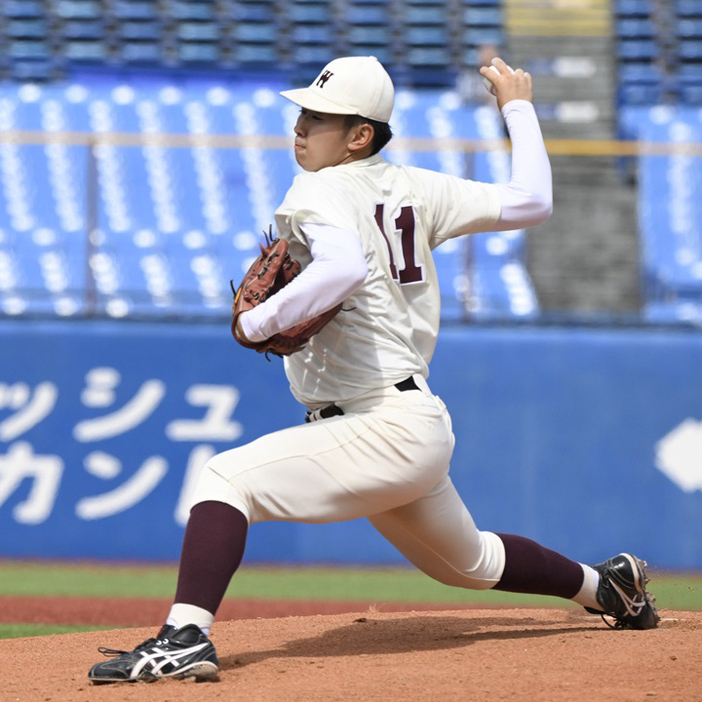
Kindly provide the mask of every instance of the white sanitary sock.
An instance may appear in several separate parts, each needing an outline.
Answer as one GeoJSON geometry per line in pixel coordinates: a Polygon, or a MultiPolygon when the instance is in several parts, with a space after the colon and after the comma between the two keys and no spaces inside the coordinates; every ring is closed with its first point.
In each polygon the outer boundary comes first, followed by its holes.
{"type": "Polygon", "coordinates": [[[179,629],[188,624],[196,624],[202,631],[208,636],[214,621],[214,615],[206,610],[197,606],[186,604],[175,603],[172,606],[166,623],[179,629]]]}
{"type": "Polygon", "coordinates": [[[590,607],[601,611],[601,606],[597,600],[596,595],[598,588],[600,577],[598,572],[588,565],[580,564],[584,572],[584,580],[580,590],[572,599],[575,602],[584,607],[590,607]]]}

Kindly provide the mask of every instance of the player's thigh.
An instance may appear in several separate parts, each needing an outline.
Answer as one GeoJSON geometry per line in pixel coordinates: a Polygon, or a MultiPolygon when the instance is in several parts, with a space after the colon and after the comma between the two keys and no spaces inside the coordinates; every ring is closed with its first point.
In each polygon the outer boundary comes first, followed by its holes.
{"type": "Polygon", "coordinates": [[[372,525],[399,550],[413,564],[431,577],[445,584],[472,589],[487,589],[493,587],[500,579],[504,566],[504,545],[494,533],[478,531],[472,516],[447,475],[432,491],[412,502],[370,517],[372,525]]]}
{"type": "Polygon", "coordinates": [[[428,491],[448,469],[452,447],[452,436],[441,413],[414,408],[392,407],[378,411],[340,416],[275,432],[248,444],[219,454],[208,461],[196,489],[195,500],[220,499],[242,510],[251,521],[282,520],[317,522],[337,521],[367,516],[410,502],[428,491]]]}

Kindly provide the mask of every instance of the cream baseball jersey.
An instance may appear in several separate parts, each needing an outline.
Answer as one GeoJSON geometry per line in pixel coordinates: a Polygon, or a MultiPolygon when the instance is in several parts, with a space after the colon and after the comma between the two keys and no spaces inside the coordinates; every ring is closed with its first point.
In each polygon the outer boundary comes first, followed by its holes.
{"type": "Polygon", "coordinates": [[[277,234],[291,242],[291,253],[305,265],[311,260],[303,229],[304,223],[318,223],[356,232],[360,238],[368,267],[368,276],[359,289],[346,300],[340,313],[302,350],[285,359],[285,368],[294,395],[301,403],[312,407],[352,399],[372,389],[391,385],[417,373],[426,377],[438,334],[440,314],[440,291],[431,251],[444,241],[455,236],[490,230],[500,217],[500,204],[495,186],[413,167],[396,166],[379,155],[297,176],[276,214],[277,234]]]}

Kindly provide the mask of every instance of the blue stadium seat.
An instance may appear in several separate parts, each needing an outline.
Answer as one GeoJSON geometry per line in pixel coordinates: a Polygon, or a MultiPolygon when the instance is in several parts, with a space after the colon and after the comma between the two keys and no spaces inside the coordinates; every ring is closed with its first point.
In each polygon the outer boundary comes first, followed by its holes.
{"type": "Polygon", "coordinates": [[[425,67],[429,66],[436,67],[445,67],[450,61],[450,54],[447,48],[441,47],[430,46],[428,47],[410,47],[407,51],[407,62],[409,66],[420,66],[425,67]]]}
{"type": "Polygon", "coordinates": [[[120,23],[116,30],[117,36],[122,40],[145,40],[153,43],[159,40],[163,32],[163,23],[159,20],[151,20],[141,21],[127,20],[120,23]]]}
{"type": "Polygon", "coordinates": [[[382,25],[377,27],[350,27],[346,35],[347,40],[352,44],[361,45],[389,45],[392,40],[392,30],[388,27],[382,25]]]}
{"type": "Polygon", "coordinates": [[[653,40],[647,39],[643,40],[635,39],[619,40],[616,48],[618,60],[650,60],[656,58],[660,52],[659,48],[653,40]]]}
{"type": "Polygon", "coordinates": [[[5,32],[8,37],[23,39],[34,39],[45,38],[49,32],[49,26],[45,18],[38,18],[26,19],[16,19],[7,21],[4,26],[5,32]]]}
{"type": "Polygon", "coordinates": [[[404,39],[408,46],[422,47],[427,46],[434,46],[445,47],[449,44],[450,38],[447,28],[440,26],[410,26],[405,29],[404,35],[404,39]]]}
{"type": "Polygon", "coordinates": [[[463,15],[464,23],[469,26],[482,26],[497,27],[501,26],[501,9],[497,6],[489,6],[487,7],[469,7],[464,10],[463,15]]]}
{"type": "Polygon", "coordinates": [[[324,25],[310,24],[299,24],[292,27],[291,38],[294,43],[311,44],[321,44],[325,45],[331,43],[333,38],[328,26],[324,25]]]}
{"type": "Polygon", "coordinates": [[[683,62],[678,67],[678,75],[682,81],[683,80],[702,82],[702,62],[689,62],[691,63],[683,62]]]}
{"type": "Polygon", "coordinates": [[[118,48],[118,55],[121,60],[127,64],[140,65],[159,65],[162,61],[162,51],[159,44],[149,41],[122,41],[118,48]]]}
{"type": "Polygon", "coordinates": [[[464,45],[471,46],[490,45],[494,45],[498,46],[504,44],[504,33],[502,28],[499,27],[478,26],[465,29],[462,34],[462,38],[464,45]]]}
{"type": "Polygon", "coordinates": [[[107,36],[104,20],[69,20],[62,24],[58,34],[67,39],[101,40],[105,40],[107,36]]]}
{"type": "Polygon", "coordinates": [[[331,23],[332,19],[332,11],[328,2],[301,3],[289,2],[287,5],[287,15],[289,20],[295,23],[331,23]]]}
{"type": "Polygon", "coordinates": [[[12,18],[45,18],[45,8],[42,0],[5,0],[0,6],[0,10],[5,17],[12,18]]]}
{"type": "Polygon", "coordinates": [[[677,22],[677,34],[680,38],[685,39],[689,38],[696,39],[702,38],[702,18],[687,18],[681,19],[677,22]]]}
{"type": "Polygon", "coordinates": [[[656,35],[656,30],[652,20],[644,18],[627,18],[616,21],[615,28],[617,36],[623,39],[650,39],[656,35]]]}
{"type": "Polygon", "coordinates": [[[232,35],[235,40],[243,42],[259,42],[263,44],[272,44],[274,41],[274,36],[272,36],[271,29],[269,25],[265,23],[259,23],[247,22],[237,24],[232,31],[232,35]]]}
{"type": "MultiPolygon", "coordinates": [[[[240,277],[257,249],[257,242],[298,169],[288,148],[254,141],[250,150],[103,146],[96,152],[100,195],[98,202],[101,234],[94,266],[98,291],[98,313],[111,316],[226,315],[231,305],[227,279],[240,277]]],[[[143,75],[123,83],[121,78],[87,73],[80,85],[57,84],[25,90],[26,101],[18,100],[19,88],[0,86],[0,98],[14,104],[11,128],[119,132],[268,135],[289,137],[298,110],[278,95],[277,86],[238,79],[227,82],[210,78],[188,78],[187,85],[169,78],[143,75]],[[47,109],[54,117],[46,123],[47,109]]],[[[36,220],[26,225],[41,233],[20,251],[30,267],[22,270],[22,279],[34,282],[22,303],[41,314],[81,314],[85,284],[85,248],[81,246],[85,203],[76,197],[85,189],[85,151],[76,146],[50,159],[43,146],[20,147],[22,169],[13,176],[33,185],[15,206],[36,220]],[[68,189],[50,185],[59,164],[68,189]],[[67,219],[69,209],[78,213],[67,219]]],[[[475,238],[446,242],[434,252],[440,279],[444,319],[462,319],[468,312],[473,319],[527,319],[539,309],[523,263],[523,232],[494,232],[475,238]],[[468,241],[474,266],[470,276],[465,271],[468,241]]],[[[467,110],[452,92],[399,91],[393,125],[398,136],[476,138],[490,138],[501,129],[498,113],[467,110]]],[[[468,162],[460,149],[392,153],[390,159],[467,176],[468,162]]],[[[473,176],[480,180],[503,180],[510,160],[505,152],[504,169],[493,155],[477,154],[473,176]]],[[[0,268],[20,250],[16,240],[0,239],[0,268]]],[[[9,215],[4,202],[0,202],[0,230],[8,229],[9,215]]]]}
{"type": "Polygon", "coordinates": [[[276,65],[279,61],[277,50],[275,46],[271,44],[240,43],[233,48],[233,57],[236,62],[240,62],[244,64],[250,64],[254,66],[261,64],[265,64],[276,65]]]}
{"type": "Polygon", "coordinates": [[[647,17],[651,16],[652,10],[651,0],[615,0],[613,8],[615,16],[620,17],[647,17]]]}
{"type": "Polygon", "coordinates": [[[218,45],[214,43],[198,42],[184,42],[177,45],[176,53],[177,58],[181,63],[190,64],[217,64],[221,58],[221,51],[218,45]]]}
{"type": "MultiPolygon", "coordinates": [[[[692,159],[682,159],[672,156],[643,156],[639,156],[639,205],[642,254],[642,279],[647,313],[659,315],[673,314],[677,316],[687,304],[702,304],[702,231],[699,224],[702,219],[702,176],[692,159]],[[668,203],[666,207],[657,206],[660,201],[668,203]]],[[[654,141],[698,141],[702,136],[702,123],[698,118],[699,106],[679,106],[627,111],[631,129],[638,139],[654,141]]]]}
{"type": "Polygon", "coordinates": [[[168,14],[174,18],[180,20],[216,21],[217,17],[217,7],[216,3],[208,2],[197,2],[178,1],[169,3],[168,8],[168,14]]]}
{"type": "Polygon", "coordinates": [[[617,92],[620,105],[654,105],[660,102],[663,96],[663,90],[661,85],[657,83],[646,84],[640,83],[626,83],[620,85],[617,92]]]}
{"type": "Polygon", "coordinates": [[[111,15],[121,20],[159,20],[160,16],[158,3],[154,0],[112,0],[111,5],[109,10],[111,15]]]}
{"type": "Polygon", "coordinates": [[[702,106],[702,83],[689,83],[681,82],[679,89],[679,93],[680,102],[684,105],[694,106],[698,107],[702,106]]]}
{"type": "Polygon", "coordinates": [[[108,58],[109,52],[108,47],[105,42],[95,41],[65,41],[63,47],[62,52],[66,59],[72,62],[87,63],[102,63],[108,58]]]}
{"type": "Polygon", "coordinates": [[[44,60],[49,61],[52,56],[52,50],[50,45],[47,41],[29,40],[14,40],[8,42],[6,51],[9,57],[13,60],[44,60]]]}
{"type": "Polygon", "coordinates": [[[271,3],[265,2],[237,2],[232,7],[230,11],[231,17],[237,22],[268,22],[273,24],[276,14],[276,9],[271,3]]]}
{"type": "Polygon", "coordinates": [[[702,7],[700,4],[699,0],[675,0],[675,11],[678,16],[683,17],[702,17],[702,7]]]}
{"type": "Polygon", "coordinates": [[[56,66],[54,62],[50,59],[44,60],[13,60],[9,68],[11,78],[17,81],[37,81],[42,82],[50,80],[54,77],[56,66]]]}
{"type": "Polygon", "coordinates": [[[355,4],[347,6],[343,13],[343,21],[355,25],[385,25],[389,26],[393,24],[391,16],[391,11],[389,7],[383,3],[361,4],[356,0],[355,4]]]}
{"type": "Polygon", "coordinates": [[[407,5],[402,12],[402,22],[411,25],[435,25],[446,26],[448,21],[446,7],[431,5],[407,5]]]}
{"type": "Polygon", "coordinates": [[[54,7],[54,12],[60,17],[64,19],[97,19],[102,17],[102,9],[99,0],[57,0],[54,7]]]}
{"type": "Polygon", "coordinates": [[[313,66],[315,75],[319,67],[324,65],[336,57],[336,53],[330,44],[320,45],[314,43],[307,45],[303,44],[298,46],[294,46],[291,53],[292,61],[296,64],[308,65],[313,66]]]}
{"type": "Polygon", "coordinates": [[[218,24],[211,22],[189,22],[179,22],[176,34],[178,39],[187,41],[214,42],[220,38],[221,34],[221,30],[218,24]]]}
{"type": "Polygon", "coordinates": [[[680,60],[687,60],[702,61],[702,39],[698,40],[684,40],[677,43],[677,55],[680,60]]]}
{"type": "Polygon", "coordinates": [[[392,65],[395,61],[395,56],[392,47],[386,44],[352,43],[349,49],[349,54],[355,56],[366,56],[370,55],[374,56],[382,63],[387,66],[392,65]]]}
{"type": "Polygon", "coordinates": [[[661,68],[657,64],[643,61],[641,62],[624,62],[618,65],[618,77],[620,83],[636,83],[657,84],[663,79],[661,68]]]}

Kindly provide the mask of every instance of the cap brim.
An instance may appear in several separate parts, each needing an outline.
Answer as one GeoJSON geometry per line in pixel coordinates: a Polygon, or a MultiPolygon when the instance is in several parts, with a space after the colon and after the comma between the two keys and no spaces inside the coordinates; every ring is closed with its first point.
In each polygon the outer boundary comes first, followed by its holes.
{"type": "Polygon", "coordinates": [[[350,112],[348,106],[341,106],[325,98],[318,93],[308,88],[281,91],[280,95],[305,109],[317,112],[332,114],[357,114],[350,112]]]}

